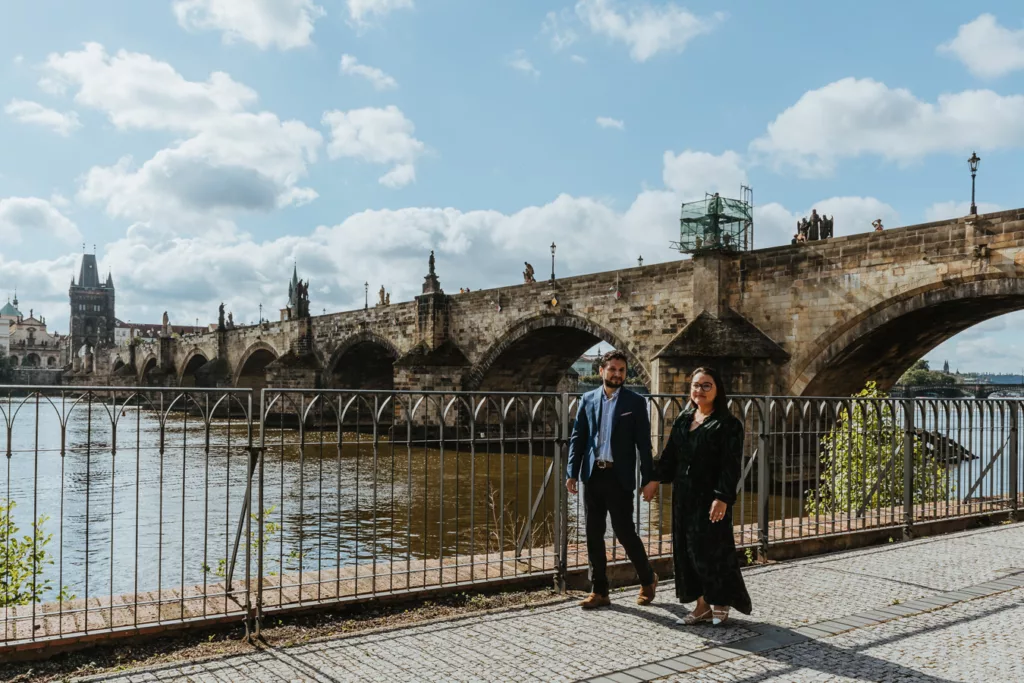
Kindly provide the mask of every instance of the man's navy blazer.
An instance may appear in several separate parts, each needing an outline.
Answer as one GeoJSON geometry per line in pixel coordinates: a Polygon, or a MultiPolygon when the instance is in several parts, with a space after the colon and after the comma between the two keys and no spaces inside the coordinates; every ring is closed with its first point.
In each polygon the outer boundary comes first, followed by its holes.
{"type": "MultiPolygon", "coordinates": [[[[612,472],[628,490],[636,490],[635,472],[638,456],[640,466],[641,486],[646,485],[652,478],[653,466],[650,424],[645,400],[634,392],[621,388],[616,402],[611,434],[612,472]]],[[[604,390],[602,386],[581,396],[569,444],[569,454],[566,474],[568,478],[580,480],[585,483],[590,479],[598,453],[598,441],[604,390]]]]}

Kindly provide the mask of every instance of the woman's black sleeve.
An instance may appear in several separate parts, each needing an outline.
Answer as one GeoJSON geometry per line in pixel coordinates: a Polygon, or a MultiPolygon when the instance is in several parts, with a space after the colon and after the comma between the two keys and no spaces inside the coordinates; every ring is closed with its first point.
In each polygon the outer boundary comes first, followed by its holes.
{"type": "Polygon", "coordinates": [[[669,439],[659,456],[654,463],[652,480],[664,483],[672,483],[675,477],[677,466],[678,454],[683,436],[683,428],[682,424],[685,413],[677,418],[672,428],[669,439]]]}
{"type": "Polygon", "coordinates": [[[737,494],[737,490],[741,473],[744,434],[742,422],[731,416],[722,426],[720,437],[717,441],[718,452],[719,472],[714,491],[714,497],[729,505],[735,504],[737,494]]]}

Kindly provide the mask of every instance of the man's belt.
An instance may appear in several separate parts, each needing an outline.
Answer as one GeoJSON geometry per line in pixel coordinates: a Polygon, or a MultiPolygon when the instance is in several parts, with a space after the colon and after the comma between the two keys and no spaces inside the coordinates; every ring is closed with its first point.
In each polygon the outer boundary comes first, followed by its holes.
{"type": "Polygon", "coordinates": [[[595,466],[599,469],[609,469],[613,467],[613,462],[601,460],[595,461],[595,466]]]}

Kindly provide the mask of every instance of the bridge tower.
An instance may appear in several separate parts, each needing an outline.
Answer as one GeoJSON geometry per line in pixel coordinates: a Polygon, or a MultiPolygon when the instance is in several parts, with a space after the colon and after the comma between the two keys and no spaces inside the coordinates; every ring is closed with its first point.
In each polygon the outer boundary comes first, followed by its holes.
{"type": "Polygon", "coordinates": [[[77,284],[73,277],[69,288],[70,310],[69,360],[73,361],[84,346],[88,345],[94,348],[114,345],[115,313],[115,290],[112,276],[109,272],[105,282],[100,281],[95,254],[83,254],[77,284]]]}

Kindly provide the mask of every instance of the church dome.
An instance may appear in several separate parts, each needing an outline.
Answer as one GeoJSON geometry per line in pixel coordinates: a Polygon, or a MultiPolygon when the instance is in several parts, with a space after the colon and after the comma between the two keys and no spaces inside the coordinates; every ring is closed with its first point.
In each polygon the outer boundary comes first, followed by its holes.
{"type": "Polygon", "coordinates": [[[21,312],[9,301],[0,309],[0,316],[8,316],[17,318],[22,316],[21,312]]]}

